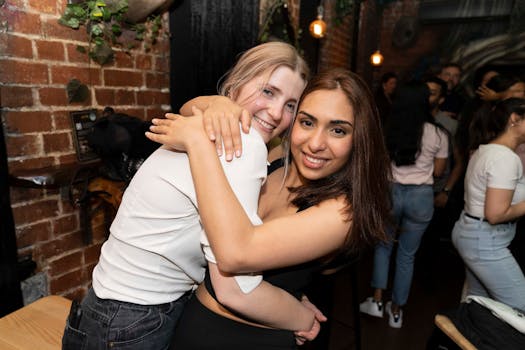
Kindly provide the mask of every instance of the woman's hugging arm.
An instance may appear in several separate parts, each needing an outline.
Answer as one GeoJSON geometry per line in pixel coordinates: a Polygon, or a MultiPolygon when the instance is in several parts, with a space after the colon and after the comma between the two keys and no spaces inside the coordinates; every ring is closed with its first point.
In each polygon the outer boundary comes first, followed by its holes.
{"type": "Polygon", "coordinates": [[[285,329],[293,331],[308,330],[312,328],[315,317],[314,312],[305,306],[298,300],[290,294],[283,290],[263,281],[255,288],[247,293],[243,292],[235,280],[233,275],[225,273],[220,271],[215,264],[209,262],[209,268],[211,280],[218,300],[221,304],[235,312],[249,319],[272,328],[285,329]]]}

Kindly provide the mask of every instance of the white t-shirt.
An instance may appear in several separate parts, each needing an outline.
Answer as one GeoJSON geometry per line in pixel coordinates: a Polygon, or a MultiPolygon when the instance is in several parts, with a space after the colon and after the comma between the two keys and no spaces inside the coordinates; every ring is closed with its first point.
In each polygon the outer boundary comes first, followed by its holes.
{"type": "Polygon", "coordinates": [[[447,134],[434,125],[429,123],[424,123],[420,152],[416,159],[415,164],[404,166],[397,166],[392,161],[392,173],[394,182],[402,184],[420,185],[425,184],[433,185],[434,158],[447,158],[449,143],[447,134]]]}
{"type": "MultiPolygon", "coordinates": [[[[159,148],[141,166],[127,188],[115,219],[111,226],[109,238],[102,247],[99,261],[93,272],[93,287],[97,297],[147,305],[160,304],[174,301],[203,280],[206,263],[200,244],[200,238],[203,233],[203,228],[200,221],[195,191],[191,175],[187,154],[159,148]]],[[[243,156],[227,163],[221,156],[222,165],[231,187],[253,223],[260,225],[261,221],[257,214],[258,199],[261,186],[266,177],[267,148],[262,138],[255,129],[251,129],[249,134],[242,133],[243,156]]],[[[240,277],[240,285],[243,290],[255,288],[262,280],[261,276],[254,276],[245,281],[240,277]]]]}
{"type": "Polygon", "coordinates": [[[465,177],[465,211],[471,215],[482,218],[484,217],[485,194],[488,187],[492,188],[514,190],[512,204],[525,200],[525,180],[523,177],[523,169],[521,161],[518,155],[513,151],[505,146],[497,144],[482,145],[474,152],[469,161],[465,177]]]}

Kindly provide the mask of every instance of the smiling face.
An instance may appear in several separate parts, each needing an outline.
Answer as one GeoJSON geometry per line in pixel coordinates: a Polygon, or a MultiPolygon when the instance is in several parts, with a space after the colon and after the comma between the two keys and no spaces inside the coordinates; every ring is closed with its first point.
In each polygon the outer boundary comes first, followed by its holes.
{"type": "Polygon", "coordinates": [[[453,66],[450,66],[443,68],[441,72],[438,76],[440,78],[446,82],[449,91],[453,90],[459,83],[459,82],[461,75],[461,70],[457,67],[453,66]]]}
{"type": "Polygon", "coordinates": [[[299,73],[285,66],[280,66],[272,72],[267,72],[254,78],[241,87],[238,94],[233,99],[249,112],[252,117],[252,125],[261,135],[266,143],[283,132],[290,124],[296,108],[296,105],[305,86],[305,82],[299,73]]]}
{"type": "Polygon", "coordinates": [[[338,171],[348,162],[352,148],[354,121],[353,109],[344,93],[339,89],[333,90],[316,90],[305,96],[298,110],[297,116],[293,126],[290,145],[294,164],[301,178],[308,180],[317,180],[328,176],[338,171]]]}

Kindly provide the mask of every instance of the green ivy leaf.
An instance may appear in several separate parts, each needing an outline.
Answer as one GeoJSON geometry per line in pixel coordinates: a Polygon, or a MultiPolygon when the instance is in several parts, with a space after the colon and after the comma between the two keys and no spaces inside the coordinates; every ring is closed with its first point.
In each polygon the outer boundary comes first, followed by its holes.
{"type": "Polygon", "coordinates": [[[91,36],[101,36],[103,33],[104,29],[102,24],[96,24],[91,26],[91,33],[90,31],[91,36]]]}

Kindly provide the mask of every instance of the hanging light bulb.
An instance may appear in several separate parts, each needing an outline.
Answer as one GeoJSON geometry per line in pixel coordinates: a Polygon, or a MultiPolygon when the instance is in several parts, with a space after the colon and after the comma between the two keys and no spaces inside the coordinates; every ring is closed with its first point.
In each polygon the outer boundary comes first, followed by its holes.
{"type": "Polygon", "coordinates": [[[317,19],[311,22],[309,28],[310,33],[313,37],[318,39],[324,37],[326,33],[326,23],[323,19],[323,14],[324,10],[322,5],[320,5],[317,9],[317,19]]]}
{"type": "Polygon", "coordinates": [[[384,58],[382,54],[381,54],[379,50],[376,50],[370,57],[370,61],[373,66],[381,66],[384,60],[384,58]]]}

